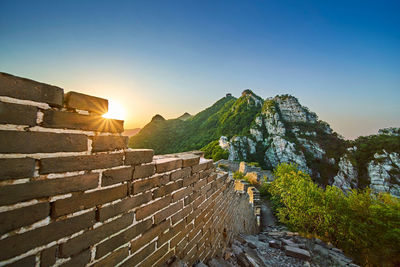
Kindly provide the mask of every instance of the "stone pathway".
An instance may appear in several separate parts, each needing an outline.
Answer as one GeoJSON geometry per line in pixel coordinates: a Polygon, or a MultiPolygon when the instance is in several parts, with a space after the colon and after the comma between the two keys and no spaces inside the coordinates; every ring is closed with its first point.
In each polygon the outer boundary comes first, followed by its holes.
{"type": "MultiPolygon", "coordinates": [[[[194,265],[196,267],[255,267],[263,266],[280,267],[313,267],[342,266],[357,267],[358,265],[354,264],[351,259],[345,256],[342,251],[318,239],[308,239],[300,236],[296,233],[290,232],[286,227],[279,225],[270,208],[270,204],[265,200],[261,200],[261,232],[257,235],[238,235],[230,247],[218,258],[214,258],[205,263],[200,262],[194,265]]],[[[188,267],[184,262],[177,260],[169,266],[178,267],[188,267]]]]}

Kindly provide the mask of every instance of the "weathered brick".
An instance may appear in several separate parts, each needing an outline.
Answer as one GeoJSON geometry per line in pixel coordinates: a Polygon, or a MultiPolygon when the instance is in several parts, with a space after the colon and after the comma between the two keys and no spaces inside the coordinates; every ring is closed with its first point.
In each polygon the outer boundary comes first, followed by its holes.
{"type": "Polygon", "coordinates": [[[93,207],[97,205],[103,204],[114,200],[123,198],[127,196],[127,186],[128,185],[124,184],[119,186],[107,189],[95,191],[89,193],[85,193],[70,197],[71,198],[60,199],[54,202],[52,206],[52,216],[56,217],[93,207]]]}
{"type": "Polygon", "coordinates": [[[133,177],[133,179],[136,179],[148,177],[152,176],[155,172],[155,167],[153,163],[149,164],[146,164],[138,166],[135,166],[133,177]]]}
{"type": "Polygon", "coordinates": [[[192,172],[194,173],[206,170],[207,169],[209,160],[203,159],[205,158],[200,158],[200,161],[198,165],[196,165],[192,166],[192,172]]]}
{"type": "Polygon", "coordinates": [[[99,114],[103,114],[107,113],[108,109],[108,100],[106,99],[101,98],[88,95],[71,91],[64,95],[65,101],[65,107],[70,108],[84,110],[94,112],[99,114]]]}
{"type": "Polygon", "coordinates": [[[154,202],[138,209],[136,211],[136,220],[140,220],[151,215],[152,214],[165,207],[168,206],[171,201],[171,196],[167,196],[154,202]]]}
{"type": "Polygon", "coordinates": [[[202,195],[199,197],[195,200],[194,200],[193,204],[193,208],[196,209],[198,208],[203,201],[205,201],[206,197],[203,195],[202,195]]]}
{"type": "Polygon", "coordinates": [[[161,173],[178,169],[182,167],[182,160],[177,158],[161,158],[163,159],[159,159],[155,160],[156,170],[157,173],[161,173]]]}
{"type": "Polygon", "coordinates": [[[19,260],[13,263],[6,265],[8,267],[34,267],[36,264],[36,256],[34,255],[32,255],[19,260]]]}
{"type": "Polygon", "coordinates": [[[0,181],[3,180],[23,178],[28,178],[33,176],[34,175],[35,165],[35,160],[31,158],[11,158],[9,159],[0,159],[0,181]]]}
{"type": "Polygon", "coordinates": [[[201,188],[207,184],[207,180],[205,179],[203,179],[194,184],[193,189],[196,191],[200,190],[201,188]]]}
{"type": "Polygon", "coordinates": [[[32,126],[36,125],[36,122],[38,107],[16,104],[10,103],[0,102],[0,124],[6,124],[25,125],[32,126]]]}
{"type": "Polygon", "coordinates": [[[170,181],[170,175],[168,174],[157,174],[153,177],[158,177],[159,179],[160,185],[165,185],[169,183],[170,181]]]}
{"type": "Polygon", "coordinates": [[[173,172],[172,172],[170,176],[171,176],[171,180],[174,181],[180,179],[184,179],[188,178],[191,174],[191,168],[187,167],[173,172]]]}
{"type": "Polygon", "coordinates": [[[217,174],[215,173],[211,175],[207,178],[207,182],[209,183],[215,181],[216,177],[217,179],[217,174]]]}
{"type": "Polygon", "coordinates": [[[76,191],[82,191],[90,189],[97,187],[98,183],[98,174],[88,174],[70,177],[51,179],[32,181],[27,183],[7,185],[0,188],[0,205],[4,205],[11,204],[31,199],[51,196],[68,193],[76,191]]]}
{"type": "Polygon", "coordinates": [[[122,165],[123,157],[123,153],[114,153],[112,154],[84,155],[85,156],[74,156],[54,158],[45,158],[40,160],[41,165],[39,170],[40,174],[56,173],[65,172],[85,170],[103,169],[108,168],[114,167],[122,165]]]}
{"type": "Polygon", "coordinates": [[[186,223],[188,224],[192,221],[200,214],[201,210],[199,209],[193,209],[193,210],[186,218],[186,223]]]}
{"type": "Polygon", "coordinates": [[[174,224],[188,216],[191,212],[192,210],[192,206],[190,205],[188,205],[180,211],[171,217],[172,224],[174,224]]]}
{"type": "Polygon", "coordinates": [[[127,257],[128,257],[129,253],[129,247],[123,247],[115,251],[100,261],[93,265],[95,267],[111,266],[115,266],[127,257]]]}
{"type": "Polygon", "coordinates": [[[188,196],[184,199],[184,204],[185,206],[190,204],[191,203],[200,196],[200,192],[198,191],[193,191],[193,193],[188,196]]]}
{"type": "Polygon", "coordinates": [[[161,257],[160,258],[158,261],[159,262],[156,262],[154,266],[159,267],[163,266],[167,266],[170,265],[166,263],[170,262],[174,255],[174,251],[172,250],[169,251],[169,252],[165,254],[161,257]]]}
{"type": "Polygon", "coordinates": [[[64,152],[76,152],[87,151],[87,136],[80,134],[67,134],[57,133],[35,132],[13,131],[0,131],[0,153],[41,153],[64,152]]]}
{"type": "Polygon", "coordinates": [[[47,202],[45,203],[41,203],[30,206],[17,209],[9,211],[1,212],[0,215],[0,235],[23,226],[26,226],[45,218],[50,215],[50,206],[47,202]]]}
{"type": "Polygon", "coordinates": [[[199,175],[197,174],[192,175],[191,177],[183,179],[183,185],[184,187],[192,184],[198,181],[199,179],[199,175]]]}
{"type": "Polygon", "coordinates": [[[153,264],[157,262],[160,258],[168,252],[168,244],[165,244],[165,245],[158,249],[150,256],[144,261],[140,264],[143,266],[153,266],[153,264]]]}
{"type": "Polygon", "coordinates": [[[41,252],[40,261],[41,262],[40,266],[43,267],[48,267],[54,265],[54,264],[56,261],[57,249],[57,245],[55,245],[51,247],[46,249],[41,252]]]}
{"type": "Polygon", "coordinates": [[[193,228],[193,224],[188,224],[190,225],[186,225],[185,229],[183,230],[170,241],[170,247],[172,248],[174,247],[183,240],[186,236],[193,228]]]}
{"type": "Polygon", "coordinates": [[[122,264],[120,267],[129,267],[136,266],[146,258],[152,253],[156,250],[155,249],[156,242],[153,242],[149,244],[143,249],[139,252],[134,255],[122,264]]]}
{"type": "Polygon", "coordinates": [[[61,244],[60,249],[60,254],[64,257],[76,254],[97,243],[120,230],[125,228],[130,225],[133,221],[133,213],[129,213],[115,220],[101,226],[92,230],[86,232],[76,237],[69,240],[65,243],[61,244]]]}
{"type": "Polygon", "coordinates": [[[119,234],[104,242],[98,245],[96,251],[96,258],[100,258],[110,252],[122,245],[129,242],[130,241],[134,238],[138,236],[146,231],[151,228],[152,224],[152,221],[153,220],[149,219],[138,223],[119,234]]]}
{"type": "Polygon", "coordinates": [[[173,204],[167,208],[161,211],[160,211],[154,215],[154,223],[157,224],[164,220],[166,218],[172,215],[177,212],[184,207],[182,202],[178,202],[178,203],[173,204]]]}
{"type": "Polygon", "coordinates": [[[33,248],[41,246],[69,235],[91,226],[95,223],[95,214],[94,211],[63,220],[53,222],[48,225],[20,234],[16,235],[0,240],[0,247],[2,248],[0,251],[0,260],[3,260],[11,258],[21,254],[33,248]]]}
{"type": "Polygon", "coordinates": [[[207,177],[212,174],[212,171],[214,170],[209,169],[207,170],[206,170],[199,172],[199,178],[202,179],[207,177]]]}
{"type": "Polygon", "coordinates": [[[165,233],[162,233],[159,237],[157,242],[157,246],[159,247],[161,246],[169,240],[171,239],[185,229],[185,221],[181,221],[180,223],[169,229],[170,230],[165,233]]]}
{"type": "Polygon", "coordinates": [[[133,167],[126,167],[128,168],[115,169],[111,170],[107,170],[102,173],[102,186],[106,186],[130,180],[132,179],[133,171],[133,167]]]}
{"type": "Polygon", "coordinates": [[[45,110],[44,113],[42,125],[49,128],[60,128],[73,129],[93,131],[102,132],[106,132],[119,133],[123,132],[123,120],[109,119],[104,118],[98,115],[86,115],[75,113],[62,111],[50,110],[45,110]]]}
{"type": "Polygon", "coordinates": [[[189,188],[183,188],[180,190],[172,194],[173,202],[175,202],[187,196],[193,192],[193,190],[190,186],[189,188]]]}
{"type": "Polygon", "coordinates": [[[105,207],[101,207],[98,212],[98,216],[100,221],[103,221],[110,218],[122,213],[126,212],[132,209],[148,202],[152,199],[152,195],[150,191],[146,193],[142,194],[131,197],[126,198],[119,202],[105,207]]]}
{"type": "Polygon", "coordinates": [[[127,145],[129,137],[127,136],[94,136],[92,139],[92,151],[95,152],[109,151],[118,150],[122,149],[127,148],[127,145]]]}
{"type": "Polygon", "coordinates": [[[132,149],[130,150],[125,152],[125,165],[135,165],[152,162],[152,161],[154,154],[154,150],[150,149],[132,149]]]}
{"type": "Polygon", "coordinates": [[[42,83],[0,72],[0,95],[19,99],[28,100],[47,103],[52,106],[62,106],[63,102],[63,89],[58,87],[42,83]]]}
{"type": "Polygon", "coordinates": [[[149,190],[159,186],[159,179],[158,177],[154,177],[152,178],[151,178],[143,180],[135,181],[132,186],[133,192],[135,194],[149,190]]]}
{"type": "Polygon", "coordinates": [[[178,155],[179,158],[182,159],[182,167],[190,167],[198,164],[200,160],[200,157],[196,155],[192,154],[181,154],[183,155],[178,155]]]}
{"type": "Polygon", "coordinates": [[[154,199],[159,198],[157,197],[162,197],[173,192],[174,191],[182,187],[182,180],[178,181],[175,182],[171,183],[170,183],[164,186],[160,187],[155,190],[154,189],[153,195],[154,199]]]}
{"type": "Polygon", "coordinates": [[[166,221],[165,221],[160,224],[154,226],[148,230],[144,233],[143,233],[141,237],[131,242],[131,251],[133,252],[139,250],[139,249],[147,244],[156,237],[160,236],[164,231],[168,229],[170,225],[170,221],[168,220],[166,221]]]}
{"type": "Polygon", "coordinates": [[[87,266],[85,265],[90,261],[91,257],[91,253],[89,249],[88,249],[76,255],[72,256],[72,258],[68,261],[60,265],[60,266],[65,267],[87,266]]]}

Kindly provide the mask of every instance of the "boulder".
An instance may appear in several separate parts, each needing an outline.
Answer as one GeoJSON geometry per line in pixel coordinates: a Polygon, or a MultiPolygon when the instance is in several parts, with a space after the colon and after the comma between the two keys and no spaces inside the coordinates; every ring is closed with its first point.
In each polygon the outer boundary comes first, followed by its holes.
{"type": "Polygon", "coordinates": [[[284,247],[285,253],[288,257],[289,256],[297,258],[304,260],[310,260],[311,256],[309,252],[307,250],[301,249],[297,247],[287,246],[284,247]]]}

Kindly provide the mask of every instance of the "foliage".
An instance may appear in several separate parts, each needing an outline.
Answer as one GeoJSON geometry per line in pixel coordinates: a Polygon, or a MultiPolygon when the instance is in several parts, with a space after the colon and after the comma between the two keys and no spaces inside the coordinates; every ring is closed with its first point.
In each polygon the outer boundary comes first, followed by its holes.
{"type": "Polygon", "coordinates": [[[357,149],[351,154],[352,161],[357,163],[356,167],[358,168],[359,180],[359,185],[363,187],[367,186],[369,184],[369,180],[367,168],[368,163],[372,160],[374,160],[374,153],[380,153],[384,150],[389,153],[394,152],[400,152],[400,136],[396,136],[388,135],[380,134],[382,135],[374,135],[359,137],[357,139],[350,143],[350,146],[356,146],[357,149]]]}
{"type": "Polygon", "coordinates": [[[240,172],[241,171],[237,171],[233,173],[233,179],[238,180],[243,180],[245,176],[244,173],[240,172]]]}
{"type": "Polygon", "coordinates": [[[276,178],[267,188],[280,221],[286,224],[294,230],[318,236],[324,240],[329,241],[351,255],[362,265],[385,266],[400,264],[400,249],[398,245],[400,241],[400,200],[387,194],[375,195],[368,189],[358,191],[354,190],[345,195],[338,187],[327,186],[325,190],[317,186],[308,175],[298,170],[295,165],[281,164],[275,169],[274,174],[276,178]]]}
{"type": "Polygon", "coordinates": [[[228,165],[220,163],[218,164],[218,168],[223,169],[221,170],[228,171],[229,170],[228,165]]]}
{"type": "Polygon", "coordinates": [[[227,159],[229,155],[229,151],[223,149],[219,146],[219,142],[220,141],[216,140],[209,143],[209,144],[199,150],[204,151],[204,157],[207,158],[211,158],[215,162],[221,159],[227,159]]]}
{"type": "Polygon", "coordinates": [[[260,164],[257,162],[248,162],[246,163],[248,166],[259,167],[260,167],[260,164]]]}

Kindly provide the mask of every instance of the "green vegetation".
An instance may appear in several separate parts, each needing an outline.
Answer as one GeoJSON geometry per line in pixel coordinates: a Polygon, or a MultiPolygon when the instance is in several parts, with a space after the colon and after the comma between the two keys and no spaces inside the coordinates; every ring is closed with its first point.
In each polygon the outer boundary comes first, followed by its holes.
{"type": "MultiPolygon", "coordinates": [[[[194,150],[202,148],[206,146],[211,142],[220,138],[223,134],[229,138],[235,135],[248,135],[251,124],[255,116],[261,111],[261,106],[254,105],[254,101],[250,95],[245,95],[237,99],[231,96],[227,96],[219,100],[215,104],[185,121],[175,119],[162,121],[158,120],[154,120],[148,124],[136,135],[132,137],[129,142],[129,147],[134,148],[153,148],[157,154],[171,153],[194,150]]],[[[253,98],[262,99],[252,94],[253,98]]]]}
{"type": "Polygon", "coordinates": [[[238,180],[244,180],[244,178],[245,176],[243,172],[237,171],[233,173],[233,179],[238,180]]]}
{"type": "Polygon", "coordinates": [[[221,159],[227,159],[229,155],[229,151],[223,149],[219,146],[219,142],[220,141],[216,140],[209,143],[209,144],[199,150],[204,151],[204,157],[207,158],[211,158],[215,162],[221,159]]]}
{"type": "Polygon", "coordinates": [[[368,189],[358,191],[354,190],[345,195],[341,190],[336,187],[327,186],[324,190],[311,181],[310,176],[300,171],[294,165],[282,164],[275,169],[274,174],[276,178],[271,184],[264,186],[271,196],[271,200],[280,221],[288,225],[292,230],[316,236],[337,246],[356,259],[360,264],[370,266],[390,266],[400,264],[400,212],[400,200],[387,194],[375,195],[368,189]]]}
{"type": "Polygon", "coordinates": [[[372,160],[374,160],[374,153],[382,153],[384,149],[387,153],[395,152],[399,153],[400,149],[400,136],[382,135],[369,135],[371,136],[359,137],[354,141],[350,143],[350,146],[356,146],[357,148],[350,157],[358,170],[359,178],[359,186],[364,187],[369,184],[369,180],[367,168],[368,163],[372,160]]]}

